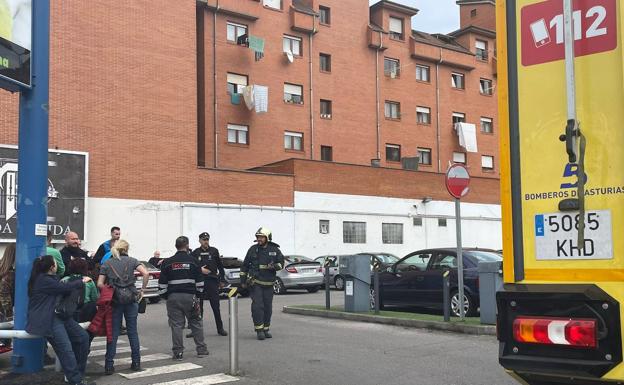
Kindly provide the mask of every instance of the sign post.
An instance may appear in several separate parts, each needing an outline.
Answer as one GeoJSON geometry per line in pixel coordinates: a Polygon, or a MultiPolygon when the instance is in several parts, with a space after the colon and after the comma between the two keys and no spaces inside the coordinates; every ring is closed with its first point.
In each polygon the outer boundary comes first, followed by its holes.
{"type": "MultiPolygon", "coordinates": [[[[50,7],[49,0],[38,0],[32,2],[33,61],[32,68],[34,82],[31,89],[21,88],[19,123],[18,181],[17,204],[18,217],[17,222],[18,231],[17,235],[15,303],[14,329],[24,330],[27,322],[28,306],[28,290],[27,285],[34,259],[45,252],[45,236],[38,235],[36,230],[39,226],[47,224],[48,119],[49,71],[49,23],[50,7]]],[[[15,339],[11,370],[16,373],[30,373],[40,371],[43,366],[43,339],[15,339]]]]}
{"type": "MultiPolygon", "coordinates": [[[[466,195],[469,191],[468,184],[469,186],[470,177],[467,170],[463,165],[455,164],[449,168],[446,174],[446,186],[448,191],[455,199],[456,230],[457,244],[458,283],[458,298],[455,304],[459,307],[460,319],[463,321],[465,317],[465,309],[463,275],[463,256],[461,234],[461,224],[460,199],[466,195]]],[[[455,301],[451,298],[451,305],[455,301]]]]}

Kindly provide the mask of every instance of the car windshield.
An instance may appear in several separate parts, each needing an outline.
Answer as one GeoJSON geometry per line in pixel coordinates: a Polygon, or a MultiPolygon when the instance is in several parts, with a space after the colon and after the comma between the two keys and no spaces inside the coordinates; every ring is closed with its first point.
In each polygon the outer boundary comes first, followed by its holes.
{"type": "Polygon", "coordinates": [[[234,257],[222,257],[221,259],[223,267],[226,269],[240,268],[242,265],[242,261],[234,257]]]}
{"type": "Polygon", "coordinates": [[[382,263],[387,264],[392,264],[396,263],[399,259],[397,256],[390,254],[375,254],[375,255],[382,263]]]}
{"type": "Polygon", "coordinates": [[[307,257],[299,255],[287,255],[289,256],[285,256],[285,259],[290,262],[314,262],[313,260],[307,257]]]}
{"type": "Polygon", "coordinates": [[[502,261],[502,256],[498,254],[493,252],[477,251],[471,251],[466,253],[474,257],[479,262],[498,262],[502,261]]]}
{"type": "Polygon", "coordinates": [[[147,269],[150,270],[157,270],[159,269],[155,267],[151,264],[148,262],[143,261],[139,262],[147,269]]]}

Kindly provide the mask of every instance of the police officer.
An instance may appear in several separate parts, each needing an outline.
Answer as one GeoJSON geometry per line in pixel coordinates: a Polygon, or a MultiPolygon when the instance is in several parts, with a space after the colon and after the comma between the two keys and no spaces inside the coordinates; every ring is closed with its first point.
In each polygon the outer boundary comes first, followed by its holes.
{"type": "Polygon", "coordinates": [[[276,272],[282,269],[284,265],[284,258],[277,244],[272,242],[272,234],[270,230],[262,226],[256,233],[256,244],[249,249],[244,260],[241,270],[241,282],[243,288],[249,287],[250,295],[252,302],[252,317],[258,341],[273,337],[269,331],[272,312],[273,288],[276,277],[276,272]]]}
{"type": "MultiPolygon", "coordinates": [[[[196,249],[192,252],[192,256],[198,261],[198,265],[201,269],[204,277],[204,294],[200,306],[202,318],[203,318],[203,300],[209,300],[214,316],[218,333],[220,336],[228,336],[227,332],[224,330],[220,312],[219,290],[222,284],[225,274],[218,249],[209,245],[210,235],[206,232],[202,232],[199,236],[200,247],[196,249]]],[[[192,332],[185,337],[189,338],[192,337],[192,332]]]]}

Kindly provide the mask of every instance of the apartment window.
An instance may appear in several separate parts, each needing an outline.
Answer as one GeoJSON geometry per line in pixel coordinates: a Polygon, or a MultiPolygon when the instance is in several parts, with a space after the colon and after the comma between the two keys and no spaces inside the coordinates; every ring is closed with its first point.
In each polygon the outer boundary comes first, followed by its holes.
{"type": "Polygon", "coordinates": [[[452,87],[458,89],[464,89],[464,75],[460,73],[453,73],[451,74],[452,82],[452,87]]]}
{"type": "Polygon", "coordinates": [[[319,233],[324,234],[329,234],[329,220],[319,220],[319,233]]]}
{"type": "Polygon", "coordinates": [[[413,226],[422,226],[423,224],[423,218],[421,217],[413,217],[413,226]]]}
{"type": "Polygon", "coordinates": [[[333,161],[333,149],[331,146],[327,146],[321,145],[321,160],[324,161],[333,161]]]}
{"type": "Polygon", "coordinates": [[[291,132],[286,131],[284,134],[284,148],[288,150],[303,151],[303,133],[291,132]]]}
{"type": "Polygon", "coordinates": [[[281,0],[262,0],[263,2],[263,6],[275,9],[282,9],[282,4],[281,0]]]}
{"type": "Polygon", "coordinates": [[[400,162],[401,160],[401,146],[399,145],[390,144],[386,144],[386,159],[387,161],[400,162]]]}
{"type": "Polygon", "coordinates": [[[489,171],[494,169],[494,157],[492,156],[483,155],[481,158],[481,161],[483,170],[485,170],[489,171]]]}
{"type": "Polygon", "coordinates": [[[320,71],[325,72],[331,72],[331,55],[327,54],[320,53],[319,55],[319,59],[320,71]]]}
{"type": "Polygon", "coordinates": [[[242,94],[243,90],[248,84],[248,77],[245,75],[240,75],[231,73],[227,73],[227,92],[230,94],[242,94]]]}
{"type": "Polygon", "coordinates": [[[485,133],[489,133],[489,134],[493,133],[493,125],[492,120],[491,118],[483,117],[480,119],[481,125],[480,123],[481,128],[481,132],[485,133]]]}
{"type": "Polygon", "coordinates": [[[286,103],[299,104],[303,104],[302,87],[301,85],[298,85],[286,83],[284,85],[284,100],[286,103]]]}
{"type": "Polygon", "coordinates": [[[421,106],[417,107],[417,123],[422,124],[429,124],[431,123],[431,119],[430,108],[426,107],[419,107],[421,106]]]}
{"type": "Polygon", "coordinates": [[[486,79],[480,79],[480,93],[484,95],[492,95],[493,93],[493,85],[492,80],[486,79]]]}
{"type": "Polygon", "coordinates": [[[426,165],[430,165],[432,164],[431,153],[431,149],[427,148],[417,148],[417,150],[419,158],[419,164],[426,165]]]}
{"type": "Polygon", "coordinates": [[[422,81],[425,82],[429,82],[430,80],[430,66],[416,65],[416,80],[422,81]]]}
{"type": "Polygon", "coordinates": [[[470,16],[473,18],[477,16],[477,9],[472,9],[470,12],[470,16]]]}
{"type": "Polygon", "coordinates": [[[403,224],[397,223],[382,223],[382,242],[385,244],[403,244],[403,224]]]}
{"type": "Polygon", "coordinates": [[[321,99],[320,102],[320,117],[326,119],[330,119],[332,116],[332,101],[330,100],[325,100],[321,99]]]}
{"type": "Polygon", "coordinates": [[[286,52],[291,52],[293,55],[298,56],[302,56],[301,49],[302,44],[302,40],[301,38],[285,35],[284,34],[283,41],[283,52],[288,53],[286,52]]]}
{"type": "Polygon", "coordinates": [[[331,12],[329,7],[321,6],[319,6],[319,16],[320,22],[321,24],[330,25],[331,23],[331,12]]]}
{"type": "Polygon", "coordinates": [[[366,222],[349,222],[345,221],[343,224],[343,243],[366,243],[366,222]]]}
{"type": "Polygon", "coordinates": [[[393,17],[389,17],[389,30],[390,38],[396,40],[403,40],[403,19],[393,17]]]}
{"type": "Polygon", "coordinates": [[[453,152],[453,162],[456,163],[466,164],[466,153],[460,152],[453,152]]]}
{"type": "Polygon", "coordinates": [[[476,51],[476,55],[477,59],[481,60],[486,61],[488,60],[487,43],[486,41],[478,40],[477,39],[475,45],[476,51]]]}
{"type": "Polygon", "coordinates": [[[385,101],[385,117],[391,119],[400,119],[400,103],[398,102],[389,101],[385,101]]]}
{"type": "Polygon", "coordinates": [[[384,72],[385,76],[390,76],[388,77],[394,78],[399,77],[400,73],[400,61],[396,59],[388,58],[384,58],[384,72]]]}
{"type": "Polygon", "coordinates": [[[465,123],[466,120],[465,115],[464,113],[456,112],[455,111],[452,115],[452,120],[453,126],[458,123],[465,123]]]}
{"type": "Polygon", "coordinates": [[[247,26],[231,22],[227,22],[227,40],[231,42],[237,43],[238,38],[242,36],[247,34],[247,26]]]}
{"type": "Polygon", "coordinates": [[[438,226],[441,227],[447,227],[447,219],[445,218],[438,218],[438,226]]]}
{"type": "Polygon", "coordinates": [[[248,126],[232,124],[228,124],[227,129],[228,139],[228,143],[243,144],[248,144],[248,126]]]}

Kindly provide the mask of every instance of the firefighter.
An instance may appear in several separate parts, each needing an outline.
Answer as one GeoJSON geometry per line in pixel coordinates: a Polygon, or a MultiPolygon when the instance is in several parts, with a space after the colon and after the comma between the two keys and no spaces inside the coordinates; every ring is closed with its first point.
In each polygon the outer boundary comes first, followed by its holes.
{"type": "Polygon", "coordinates": [[[243,288],[249,288],[250,295],[252,302],[251,308],[253,321],[258,340],[262,340],[273,337],[269,331],[272,312],[273,288],[276,277],[276,272],[282,269],[284,265],[284,258],[277,244],[272,242],[272,233],[268,228],[262,227],[255,234],[257,244],[252,246],[247,253],[241,268],[241,282],[243,288]]]}

